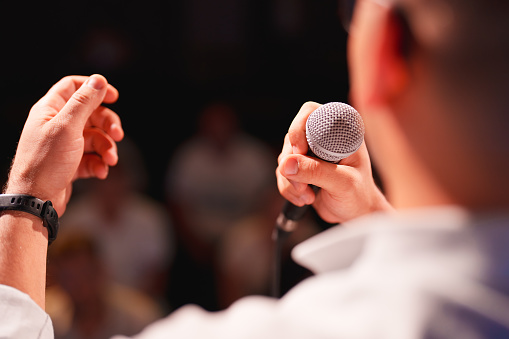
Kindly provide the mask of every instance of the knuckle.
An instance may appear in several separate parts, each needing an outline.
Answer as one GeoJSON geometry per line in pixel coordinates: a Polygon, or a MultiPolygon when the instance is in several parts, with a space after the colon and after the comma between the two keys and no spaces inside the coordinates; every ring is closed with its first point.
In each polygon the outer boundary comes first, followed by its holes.
{"type": "Polygon", "coordinates": [[[322,105],[316,102],[311,101],[307,101],[302,105],[301,110],[313,110],[322,105]]]}
{"type": "Polygon", "coordinates": [[[67,86],[72,85],[74,85],[73,78],[73,76],[69,76],[69,75],[64,77],[59,81],[62,83],[67,86]]]}
{"type": "Polygon", "coordinates": [[[310,157],[306,157],[301,161],[299,161],[299,171],[303,174],[308,174],[311,176],[316,176],[320,177],[322,174],[322,169],[321,165],[319,161],[310,157]]]}
{"type": "Polygon", "coordinates": [[[291,129],[288,133],[288,138],[293,149],[293,152],[298,151],[296,152],[300,152],[303,154],[308,151],[307,150],[307,143],[305,135],[305,133],[299,130],[295,129],[291,129]]]}
{"type": "Polygon", "coordinates": [[[279,177],[277,181],[278,190],[282,196],[287,197],[290,195],[290,189],[288,181],[280,177],[279,177]]]}
{"type": "Polygon", "coordinates": [[[347,190],[354,192],[356,192],[360,190],[362,185],[362,177],[356,172],[352,170],[348,170],[349,168],[344,169],[340,174],[342,179],[337,181],[341,183],[342,189],[347,190]]]}
{"type": "Polygon", "coordinates": [[[296,195],[300,195],[304,193],[306,190],[308,186],[309,185],[304,183],[298,182],[291,182],[293,190],[296,195]]]}
{"type": "Polygon", "coordinates": [[[285,135],[283,143],[283,149],[287,144],[291,144],[289,133],[288,131],[285,135]]]}
{"type": "Polygon", "coordinates": [[[63,82],[68,82],[72,81],[72,77],[70,75],[66,75],[68,76],[64,76],[63,79],[62,77],[60,81],[63,82]]]}
{"type": "Polygon", "coordinates": [[[353,175],[346,175],[343,177],[342,184],[344,188],[345,189],[351,191],[356,191],[357,189],[358,183],[353,175]]]}
{"type": "Polygon", "coordinates": [[[296,143],[294,142],[297,142],[301,136],[301,132],[297,130],[290,128],[287,134],[288,138],[288,140],[292,145],[296,143]]]}
{"type": "MultiPolygon", "coordinates": [[[[280,153],[277,159],[278,166],[280,164],[284,156],[282,153],[280,153]]],[[[276,170],[276,174],[278,173],[277,169],[280,167],[278,167],[276,170]]]]}
{"type": "Polygon", "coordinates": [[[280,193],[283,194],[285,191],[286,193],[286,187],[283,182],[282,178],[279,176],[278,175],[276,182],[277,180],[277,186],[280,193]]]}
{"type": "Polygon", "coordinates": [[[74,101],[82,105],[86,105],[90,102],[90,98],[85,94],[80,92],[81,91],[76,91],[72,96],[74,101]]]}

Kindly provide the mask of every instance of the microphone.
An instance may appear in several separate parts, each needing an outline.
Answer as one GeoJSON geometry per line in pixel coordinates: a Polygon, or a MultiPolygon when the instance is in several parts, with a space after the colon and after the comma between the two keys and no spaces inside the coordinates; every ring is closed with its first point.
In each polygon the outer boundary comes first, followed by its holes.
{"type": "MultiPolygon", "coordinates": [[[[333,102],[324,105],[312,112],[309,116],[306,123],[306,136],[309,148],[308,155],[314,156],[320,159],[333,163],[338,163],[343,159],[356,152],[360,147],[363,141],[365,128],[360,114],[352,107],[344,103],[337,102],[333,102]]],[[[276,221],[276,225],[281,231],[288,232],[294,231],[298,222],[305,214],[310,205],[299,207],[287,201],[276,221]]],[[[320,188],[313,185],[313,189],[316,193],[320,188]]]]}

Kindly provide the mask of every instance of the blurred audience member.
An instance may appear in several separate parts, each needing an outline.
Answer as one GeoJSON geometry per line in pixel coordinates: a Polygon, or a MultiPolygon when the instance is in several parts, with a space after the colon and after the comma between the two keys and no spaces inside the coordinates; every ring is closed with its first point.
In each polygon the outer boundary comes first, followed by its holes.
{"type": "MultiPolygon", "coordinates": [[[[250,295],[268,295],[270,291],[274,259],[274,242],[271,236],[275,226],[275,221],[282,208],[285,201],[276,189],[266,192],[258,205],[257,209],[250,214],[240,219],[225,234],[219,243],[215,265],[217,274],[216,279],[218,294],[218,301],[221,308],[225,308],[238,299],[250,295]]],[[[295,245],[316,234],[320,231],[319,227],[309,216],[300,221],[299,226],[285,242],[281,255],[281,265],[285,272],[282,282],[286,290],[288,284],[294,285],[304,278],[305,270],[298,268],[289,255],[295,245]]]]}
{"type": "Polygon", "coordinates": [[[170,218],[164,206],[142,192],[145,181],[142,158],[134,144],[125,139],[118,147],[121,159],[116,167],[110,168],[109,177],[105,180],[96,180],[88,183],[83,192],[69,204],[68,209],[61,221],[65,228],[80,228],[93,236],[99,247],[99,252],[114,281],[139,290],[163,302],[166,276],[173,259],[175,248],[170,218]]]}
{"type": "MultiPolygon", "coordinates": [[[[176,220],[176,228],[178,229],[184,257],[189,260],[182,268],[190,281],[192,272],[191,265],[202,272],[199,277],[209,276],[213,281],[215,273],[211,272],[217,251],[217,247],[228,230],[239,220],[252,212],[260,203],[264,196],[263,192],[274,185],[275,156],[263,143],[241,131],[235,110],[229,103],[215,102],[206,106],[199,117],[197,133],[177,150],[167,172],[167,196],[176,220]]],[[[183,300],[182,303],[193,302],[201,304],[200,300],[183,300]]],[[[214,300],[208,308],[214,308],[214,300]]],[[[193,297],[197,297],[195,291],[193,297]]],[[[202,279],[201,284],[204,290],[202,279]]]]}
{"type": "Polygon", "coordinates": [[[68,232],[63,231],[59,236],[59,241],[50,248],[48,269],[50,285],[47,290],[46,309],[53,322],[56,339],[98,339],[109,338],[114,334],[134,335],[152,322],[163,316],[158,305],[145,295],[133,289],[116,283],[111,280],[101,260],[98,247],[93,238],[85,233],[68,232]]]}

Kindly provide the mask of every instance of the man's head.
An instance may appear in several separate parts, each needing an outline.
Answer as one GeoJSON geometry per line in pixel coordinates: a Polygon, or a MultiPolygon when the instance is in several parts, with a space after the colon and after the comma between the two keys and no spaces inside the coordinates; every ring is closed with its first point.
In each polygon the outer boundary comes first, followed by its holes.
{"type": "Polygon", "coordinates": [[[353,103],[365,117],[368,143],[388,190],[389,197],[397,207],[409,207],[450,203],[457,203],[477,208],[509,207],[509,175],[509,117],[505,116],[509,102],[509,32],[509,5],[506,1],[482,0],[358,0],[355,6],[354,17],[350,28],[349,59],[353,103]]]}

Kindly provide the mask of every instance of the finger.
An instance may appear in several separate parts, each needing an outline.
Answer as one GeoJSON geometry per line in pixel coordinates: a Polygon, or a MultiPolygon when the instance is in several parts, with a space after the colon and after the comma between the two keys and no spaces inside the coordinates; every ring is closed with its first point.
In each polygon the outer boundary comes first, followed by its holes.
{"type": "Polygon", "coordinates": [[[109,169],[108,165],[104,163],[100,156],[93,154],[84,154],[77,170],[74,180],[78,179],[95,178],[104,179],[108,176],[109,169]]]}
{"type": "Polygon", "coordinates": [[[279,173],[281,170],[280,166],[276,171],[276,176],[278,181],[279,181],[278,185],[280,185],[280,190],[287,192],[291,195],[294,195],[299,196],[303,194],[308,186],[308,185],[309,184],[289,179],[283,175],[279,173]]]}
{"type": "Polygon", "coordinates": [[[289,180],[280,173],[279,174],[280,168],[276,170],[277,185],[281,195],[291,202],[295,205],[300,206],[312,204],[315,198],[315,195],[311,188],[307,184],[289,180]]]}
{"type": "Polygon", "coordinates": [[[104,131],[109,135],[116,141],[121,141],[124,136],[124,132],[122,128],[120,117],[114,112],[110,109],[103,106],[99,106],[92,114],[87,122],[86,127],[95,127],[100,129],[104,131]]]}
{"type": "Polygon", "coordinates": [[[306,102],[301,108],[291,124],[288,133],[289,140],[291,145],[293,149],[293,153],[300,154],[306,154],[308,150],[308,144],[306,138],[306,122],[309,115],[321,105],[315,102],[306,102]]]}
{"type": "Polygon", "coordinates": [[[338,165],[307,156],[297,155],[291,155],[282,160],[280,167],[282,175],[286,177],[287,179],[302,183],[306,183],[320,187],[325,190],[329,191],[333,191],[338,187],[350,187],[352,181],[357,175],[357,169],[349,166],[338,165]]]}
{"type": "Polygon", "coordinates": [[[106,134],[102,131],[98,129],[94,128],[89,128],[84,130],[83,134],[85,141],[84,149],[84,153],[94,153],[101,157],[102,161],[106,164],[112,166],[116,165],[118,161],[117,147],[113,139],[106,134]]]}
{"type": "Polygon", "coordinates": [[[360,168],[366,165],[370,166],[371,161],[370,163],[369,155],[365,141],[364,140],[358,150],[351,155],[341,160],[340,163],[342,165],[358,168],[360,168]]]}
{"type": "Polygon", "coordinates": [[[99,75],[93,75],[80,87],[72,95],[64,106],[60,111],[55,118],[55,123],[65,126],[66,125],[71,125],[78,129],[84,128],[86,122],[90,116],[101,104],[105,96],[107,83],[106,79],[99,75]]]}
{"type": "MultiPolygon", "coordinates": [[[[47,106],[52,108],[58,113],[66,104],[72,96],[90,77],[84,76],[68,76],[63,78],[58,82],[52,86],[45,96],[39,100],[39,103],[43,103],[47,106]]],[[[118,99],[119,95],[118,91],[112,85],[108,84],[106,87],[106,93],[103,100],[104,103],[114,103],[118,99]]],[[[95,77],[96,75],[91,76],[95,77]]]]}
{"type": "MultiPolygon", "coordinates": [[[[64,100],[64,105],[81,86],[91,78],[101,77],[105,78],[100,75],[93,75],[91,76],[67,76],[63,78],[52,87],[47,94],[59,96],[64,100]]],[[[104,98],[104,103],[114,103],[118,99],[119,93],[117,89],[113,86],[111,84],[107,84],[106,89],[106,94],[104,98]]]]}
{"type": "Polygon", "coordinates": [[[286,134],[282,150],[279,156],[278,157],[278,165],[281,160],[282,159],[288,155],[293,154],[293,149],[290,143],[288,134],[286,134]]]}
{"type": "Polygon", "coordinates": [[[115,87],[110,84],[108,84],[106,94],[103,100],[103,103],[110,104],[114,103],[118,100],[119,96],[119,92],[118,91],[115,87]]]}

